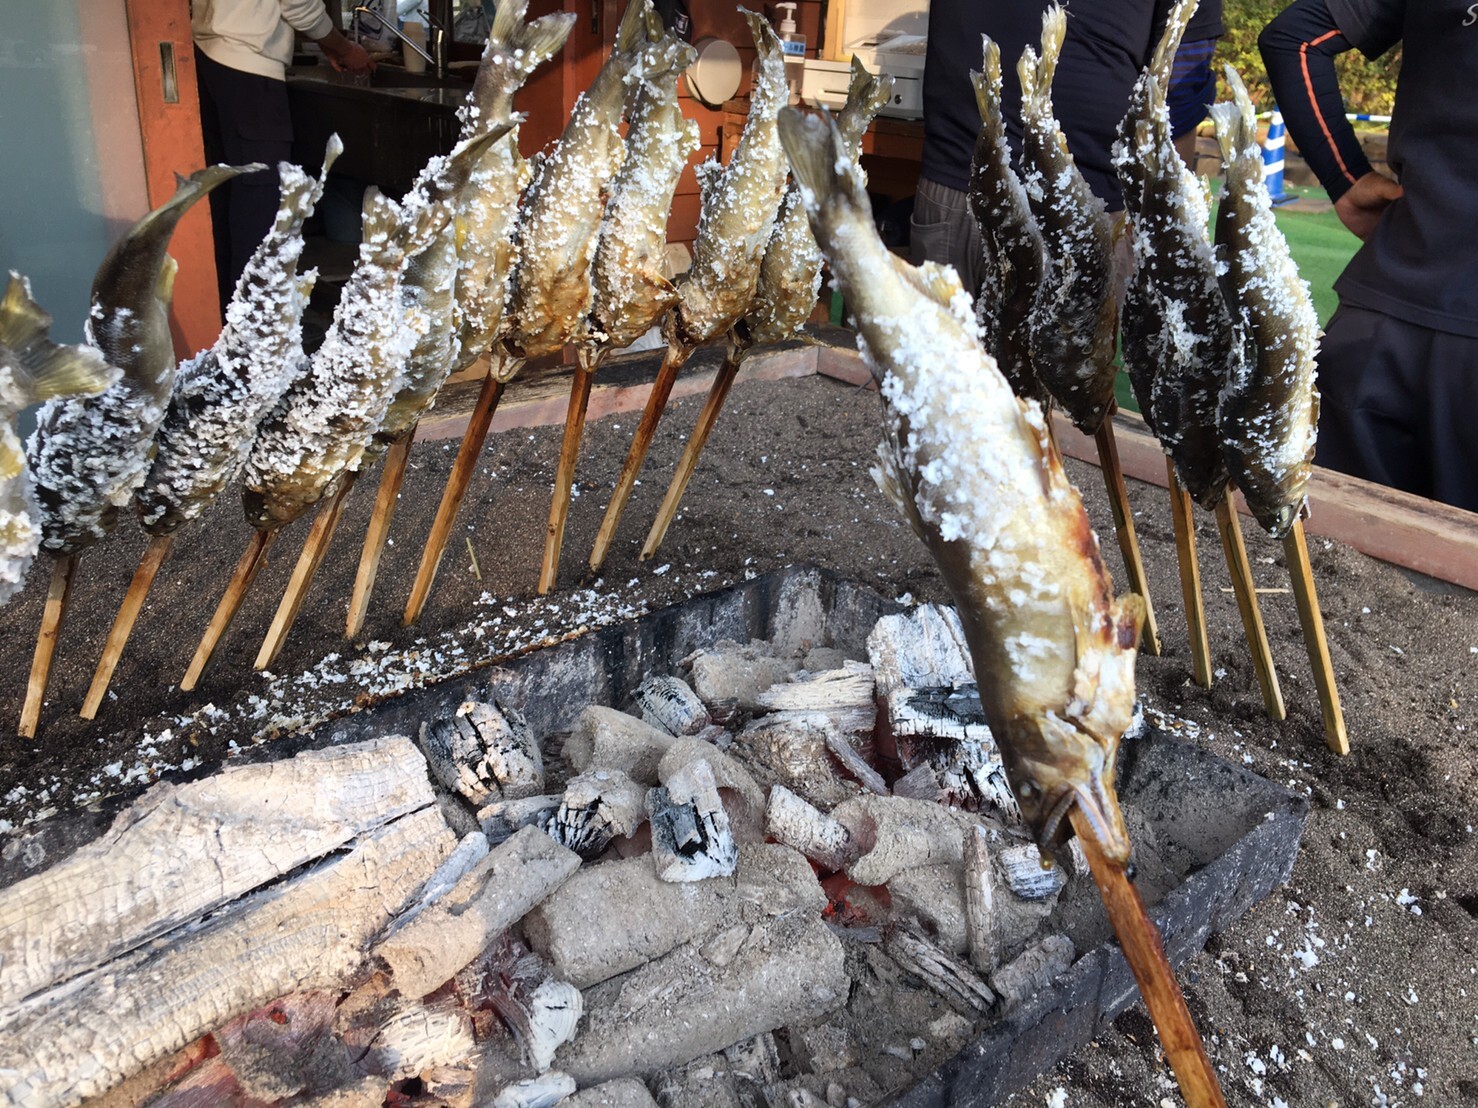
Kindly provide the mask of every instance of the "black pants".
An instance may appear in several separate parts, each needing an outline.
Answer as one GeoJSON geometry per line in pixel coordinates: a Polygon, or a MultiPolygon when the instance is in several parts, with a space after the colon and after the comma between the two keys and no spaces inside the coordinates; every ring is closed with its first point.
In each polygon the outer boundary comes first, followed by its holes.
{"type": "Polygon", "coordinates": [[[269,169],[231,180],[210,193],[217,270],[223,312],[243,269],[274,220],[279,201],[277,164],[290,158],[293,137],[285,82],[219,65],[196,48],[196,59],[206,163],[238,164],[261,162],[269,169]]]}
{"type": "Polygon", "coordinates": [[[1316,462],[1323,466],[1472,511],[1478,511],[1478,437],[1472,424],[1478,409],[1478,339],[1436,331],[1369,310],[1342,304],[1329,324],[1321,346],[1317,371],[1321,402],[1316,462]]]}

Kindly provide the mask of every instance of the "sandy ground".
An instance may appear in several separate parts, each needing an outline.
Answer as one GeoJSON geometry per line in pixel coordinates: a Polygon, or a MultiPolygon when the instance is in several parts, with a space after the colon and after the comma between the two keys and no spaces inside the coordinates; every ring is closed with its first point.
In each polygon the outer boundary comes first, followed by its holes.
{"type": "MultiPolygon", "coordinates": [[[[877,437],[877,396],[821,378],[737,386],[665,546],[653,563],[638,563],[636,553],[700,401],[682,400],[670,409],[601,581],[576,581],[636,419],[619,415],[590,426],[559,591],[546,602],[531,603],[560,429],[509,433],[493,438],[421,627],[402,630],[398,617],[454,446],[436,443],[416,447],[366,634],[356,645],[342,639],[343,612],[373,489],[355,489],[336,543],[272,677],[249,670],[307,524],[283,538],[197,693],[174,689],[248,532],[232,495],[179,538],[95,725],[75,718],[106,629],[145,541],[132,522],[83,560],[75,608],[65,629],[39,740],[6,742],[0,761],[0,857],[12,866],[40,860],[26,822],[48,812],[72,813],[166,773],[210,767],[237,746],[292,723],[292,705],[310,693],[333,712],[594,620],[633,613],[793,562],[818,563],[892,594],[944,600],[941,584],[922,548],[878,494],[866,472],[877,437]]],[[[1265,719],[1209,515],[1199,528],[1217,682],[1209,692],[1192,685],[1164,494],[1131,485],[1167,651],[1139,666],[1145,701],[1198,724],[1206,748],[1311,796],[1312,812],[1293,880],[1192,960],[1181,978],[1234,1105],[1478,1104],[1478,767],[1478,596],[1428,588],[1337,543],[1310,542],[1354,750],[1346,759],[1325,750],[1315,696],[1278,545],[1248,531],[1257,576],[1290,717],[1279,725],[1265,719]]],[[[1134,1008],[1095,1046],[1044,1077],[1013,1103],[1094,1106],[1179,1103],[1147,1018],[1134,1008]]],[[[46,584],[42,565],[21,597],[0,612],[0,714],[16,719],[46,584]]],[[[1110,522],[1097,470],[1070,465],[1102,534],[1110,522]]]]}

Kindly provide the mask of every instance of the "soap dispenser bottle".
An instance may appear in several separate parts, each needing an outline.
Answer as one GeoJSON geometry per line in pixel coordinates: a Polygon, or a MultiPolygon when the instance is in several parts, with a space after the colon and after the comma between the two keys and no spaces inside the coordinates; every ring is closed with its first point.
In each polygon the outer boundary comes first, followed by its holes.
{"type": "Polygon", "coordinates": [[[785,65],[790,105],[800,105],[806,57],[806,37],[798,32],[795,16],[797,4],[791,0],[785,0],[774,5],[780,14],[779,33],[785,65]]]}

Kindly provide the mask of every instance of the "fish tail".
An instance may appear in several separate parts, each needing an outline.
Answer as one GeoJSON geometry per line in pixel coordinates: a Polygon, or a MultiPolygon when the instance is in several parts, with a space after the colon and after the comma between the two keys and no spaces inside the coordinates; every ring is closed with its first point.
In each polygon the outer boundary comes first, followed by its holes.
{"type": "Polygon", "coordinates": [[[572,12],[556,12],[526,23],[529,0],[502,0],[497,6],[472,93],[459,113],[466,129],[503,119],[510,114],[511,98],[533,72],[562,48],[578,16],[572,12]]]}
{"type": "Polygon", "coordinates": [[[629,55],[638,51],[661,34],[661,22],[652,7],[651,0],[629,0],[618,27],[614,48],[616,52],[629,55]],[[655,25],[656,35],[652,34],[655,25]]]}
{"type": "Polygon", "coordinates": [[[696,60],[697,52],[695,48],[676,36],[663,34],[659,40],[651,45],[647,52],[642,72],[643,78],[648,81],[676,72],[680,73],[696,60]]]}
{"type": "Polygon", "coordinates": [[[1049,97],[1067,30],[1067,14],[1064,8],[1054,3],[1047,8],[1042,18],[1041,56],[1037,74],[1037,94],[1041,97],[1049,97]]]}
{"type": "Polygon", "coordinates": [[[1168,17],[1166,26],[1151,61],[1151,66],[1162,93],[1169,87],[1175,57],[1187,27],[1199,4],[1199,0],[1177,0],[1168,17]]]}
{"type": "Polygon", "coordinates": [[[0,307],[0,345],[12,352],[29,380],[26,392],[31,400],[40,401],[62,396],[96,395],[116,379],[117,371],[107,365],[100,351],[90,346],[57,344],[49,340],[49,328],[54,320],[33,300],[28,280],[12,270],[0,307]]]}
{"type": "Polygon", "coordinates": [[[1000,48],[988,35],[982,35],[982,69],[978,72],[972,71],[970,75],[975,89],[977,105],[982,121],[989,121],[1000,118],[999,105],[1003,82],[1001,65],[1000,48]]]}
{"type": "Polygon", "coordinates": [[[830,205],[841,205],[855,213],[870,209],[855,161],[847,156],[838,130],[829,113],[809,114],[788,107],[781,110],[778,117],[780,139],[790,161],[792,172],[806,199],[808,211],[813,214],[830,205]]]}
{"type": "Polygon", "coordinates": [[[883,73],[872,75],[854,54],[851,64],[851,78],[847,99],[837,117],[837,125],[845,147],[855,157],[859,153],[862,136],[873,119],[892,98],[893,78],[883,73]]]}
{"type": "Polygon", "coordinates": [[[174,195],[151,214],[157,218],[171,218],[174,222],[192,205],[221,184],[237,176],[265,170],[267,166],[261,163],[250,163],[238,166],[219,164],[208,166],[193,173],[187,177],[176,174],[177,189],[174,195]]]}
{"type": "Polygon", "coordinates": [[[1229,167],[1236,164],[1245,151],[1255,145],[1256,127],[1255,111],[1244,85],[1234,67],[1228,64],[1225,68],[1227,82],[1235,99],[1217,103],[1211,107],[1210,113],[1224,161],[1229,167]]]}
{"type": "Polygon", "coordinates": [[[769,21],[761,15],[740,6],[739,10],[749,24],[760,59],[784,58],[780,41],[769,21]]]}
{"type": "Polygon", "coordinates": [[[399,205],[381,193],[378,188],[371,186],[365,190],[362,209],[362,241],[375,245],[383,245],[397,232],[402,212],[399,205]]]}
{"type": "Polygon", "coordinates": [[[1040,117],[1046,107],[1044,103],[1044,86],[1040,84],[1041,65],[1036,50],[1028,44],[1016,64],[1022,99],[1022,114],[1024,118],[1040,117]]]}

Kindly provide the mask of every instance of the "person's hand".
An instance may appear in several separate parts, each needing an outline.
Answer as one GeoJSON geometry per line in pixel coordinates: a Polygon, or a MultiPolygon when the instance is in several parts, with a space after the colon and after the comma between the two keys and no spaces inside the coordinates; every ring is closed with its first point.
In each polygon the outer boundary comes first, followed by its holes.
{"type": "Polygon", "coordinates": [[[1335,212],[1346,227],[1362,241],[1368,238],[1391,203],[1403,195],[1403,190],[1400,184],[1373,171],[1364,175],[1334,203],[1335,212]]]}
{"type": "Polygon", "coordinates": [[[367,74],[375,70],[375,64],[363,47],[351,41],[336,29],[319,41],[319,45],[330,64],[336,71],[357,74],[367,74]]]}

